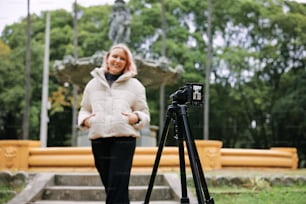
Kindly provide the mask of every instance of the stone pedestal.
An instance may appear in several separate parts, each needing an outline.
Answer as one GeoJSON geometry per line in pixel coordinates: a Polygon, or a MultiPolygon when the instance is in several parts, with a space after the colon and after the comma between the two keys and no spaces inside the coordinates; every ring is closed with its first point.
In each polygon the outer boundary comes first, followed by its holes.
{"type": "Polygon", "coordinates": [[[157,133],[158,127],[156,126],[151,126],[153,125],[145,127],[141,131],[141,136],[137,141],[137,146],[146,147],[155,147],[157,143],[157,133]]]}
{"type": "Polygon", "coordinates": [[[199,158],[201,162],[202,168],[206,170],[219,169],[221,169],[222,165],[221,164],[221,151],[222,143],[221,141],[207,140],[197,140],[195,141],[197,149],[197,150],[199,154],[199,158]]]}
{"type": "Polygon", "coordinates": [[[40,142],[38,141],[22,140],[7,140],[3,141],[0,141],[0,169],[17,170],[27,170],[28,168],[29,148],[36,147],[40,147],[40,142]]]}

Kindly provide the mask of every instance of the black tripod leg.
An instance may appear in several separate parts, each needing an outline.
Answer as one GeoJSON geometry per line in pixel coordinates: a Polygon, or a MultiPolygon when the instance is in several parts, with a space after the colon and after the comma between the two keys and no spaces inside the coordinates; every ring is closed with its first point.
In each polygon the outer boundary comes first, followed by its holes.
{"type": "Polygon", "coordinates": [[[167,115],[164,127],[162,133],[158,149],[152,172],[149,183],[148,188],[145,199],[144,204],[148,204],[150,199],[151,194],[153,187],[154,182],[157,172],[160,161],[161,156],[163,148],[164,147],[167,136],[169,129],[169,125],[171,121],[171,117],[168,113],[167,115]]]}
{"type": "MultiPolygon", "coordinates": [[[[176,123],[175,126],[177,135],[178,143],[179,154],[180,164],[180,168],[181,186],[181,193],[182,195],[181,200],[181,204],[189,204],[190,202],[188,197],[187,188],[186,171],[185,162],[184,143],[183,131],[181,127],[182,127],[180,123],[179,125],[176,123]]],[[[181,122],[181,121],[175,121],[178,122],[182,123],[181,122]]]]}
{"type": "Polygon", "coordinates": [[[190,165],[192,172],[194,183],[197,195],[198,201],[199,204],[204,204],[204,200],[199,181],[199,174],[196,162],[195,161],[194,154],[190,146],[189,140],[186,137],[186,143],[189,157],[190,165]]]}
{"type": "Polygon", "coordinates": [[[204,174],[200,159],[199,160],[199,155],[194,141],[195,140],[191,139],[191,144],[193,147],[194,152],[195,156],[195,160],[197,164],[199,174],[201,183],[202,184],[202,188],[204,191],[205,198],[206,200],[206,204],[214,204],[214,201],[212,197],[211,198],[208,190],[207,185],[204,174]]]}
{"type": "Polygon", "coordinates": [[[214,204],[214,200],[210,197],[205,179],[201,164],[199,158],[198,153],[190,132],[189,125],[186,113],[186,106],[180,106],[185,132],[185,137],[191,165],[192,172],[194,177],[194,181],[197,192],[198,202],[200,203],[204,203],[203,197],[202,192],[200,189],[199,181],[200,179],[202,185],[201,186],[204,192],[206,202],[205,203],[210,204],[214,204]]]}

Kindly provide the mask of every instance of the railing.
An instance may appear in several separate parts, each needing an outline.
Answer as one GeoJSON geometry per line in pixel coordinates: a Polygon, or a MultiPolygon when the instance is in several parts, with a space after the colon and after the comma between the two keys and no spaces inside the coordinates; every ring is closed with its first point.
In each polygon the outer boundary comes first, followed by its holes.
{"type": "Polygon", "coordinates": [[[222,167],[255,167],[278,168],[287,168],[296,169],[298,165],[298,158],[297,153],[295,148],[271,148],[270,150],[242,149],[227,149],[225,148],[221,150],[221,159],[222,167]]]}
{"type": "MultiPolygon", "coordinates": [[[[40,143],[37,141],[11,140],[0,141],[0,170],[22,170],[34,172],[43,171],[95,171],[94,162],[90,147],[58,147],[40,148],[40,143]]],[[[196,145],[197,149],[203,169],[210,170],[235,167],[244,168],[283,168],[296,169],[298,162],[297,152],[295,148],[282,148],[260,149],[234,149],[222,148],[222,142],[209,140],[197,140],[196,145]]],[[[133,170],[151,170],[153,166],[156,157],[157,147],[137,147],[133,162],[133,170]]],[[[179,156],[177,147],[170,147],[166,146],[163,150],[159,166],[162,169],[172,169],[179,168],[179,156]]],[[[186,167],[189,167],[189,161],[187,153],[185,149],[185,155],[186,167]]]]}

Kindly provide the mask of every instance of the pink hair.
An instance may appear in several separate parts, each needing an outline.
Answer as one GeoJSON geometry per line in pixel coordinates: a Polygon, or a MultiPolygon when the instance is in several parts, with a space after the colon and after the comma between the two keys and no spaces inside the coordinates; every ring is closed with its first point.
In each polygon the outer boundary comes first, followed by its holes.
{"type": "Polygon", "coordinates": [[[127,57],[127,64],[124,70],[124,73],[129,72],[133,72],[131,73],[137,74],[137,68],[134,62],[133,57],[129,48],[124,44],[115,44],[117,45],[113,45],[110,49],[109,52],[106,53],[103,60],[102,67],[103,68],[107,70],[108,70],[107,61],[108,58],[112,50],[115,49],[119,48],[123,50],[125,53],[127,57]]]}

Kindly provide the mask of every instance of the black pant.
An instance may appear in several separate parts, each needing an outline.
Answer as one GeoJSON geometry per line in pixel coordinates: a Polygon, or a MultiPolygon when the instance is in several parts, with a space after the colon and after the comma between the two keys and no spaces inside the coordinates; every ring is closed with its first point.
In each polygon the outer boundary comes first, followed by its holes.
{"type": "Polygon", "coordinates": [[[133,156],[135,151],[136,143],[136,139],[132,137],[113,137],[109,138],[102,138],[96,139],[91,142],[92,146],[92,150],[94,157],[95,165],[98,171],[105,188],[106,193],[107,197],[106,200],[106,204],[129,204],[129,183],[132,164],[133,156]]]}

